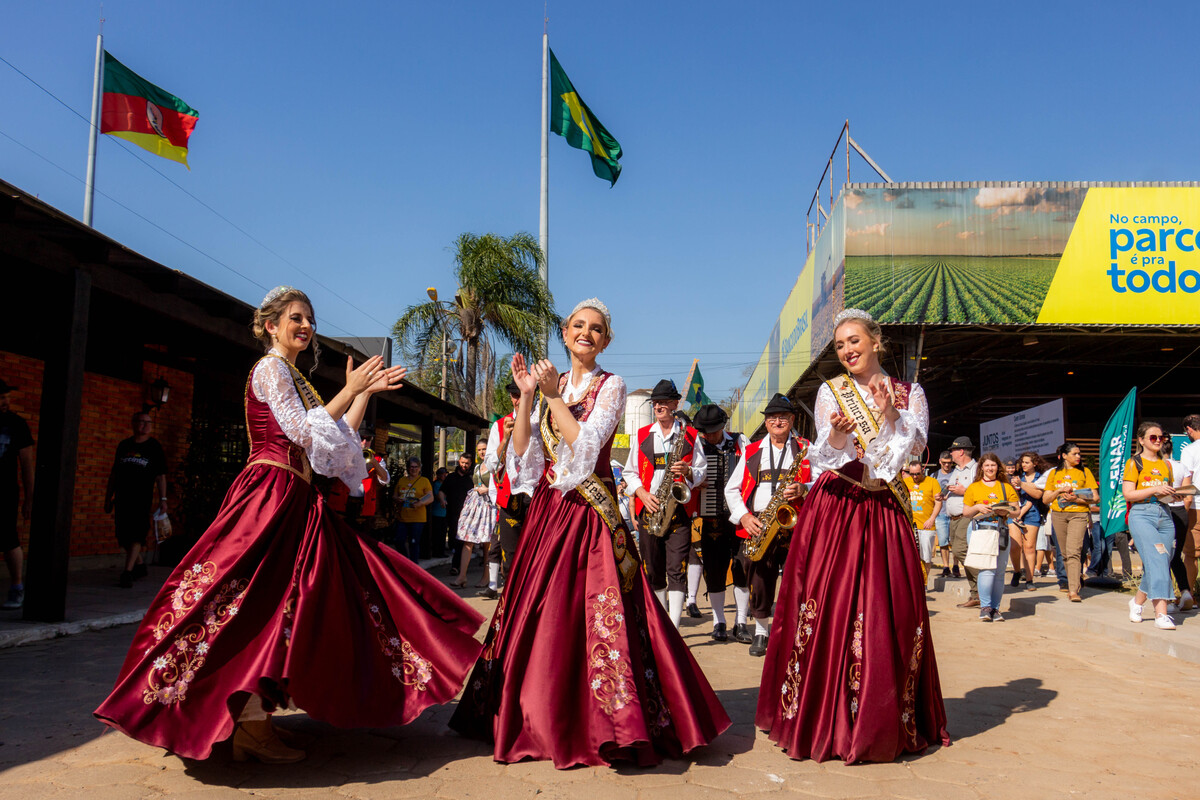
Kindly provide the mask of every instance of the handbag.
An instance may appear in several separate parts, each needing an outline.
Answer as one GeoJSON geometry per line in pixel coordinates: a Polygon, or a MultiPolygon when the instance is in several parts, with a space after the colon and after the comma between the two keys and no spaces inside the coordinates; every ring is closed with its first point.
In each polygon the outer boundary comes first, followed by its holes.
{"type": "Polygon", "coordinates": [[[968,542],[967,553],[963,563],[966,567],[979,570],[994,570],[997,566],[997,561],[1000,549],[1000,532],[994,523],[973,523],[968,533],[968,542]]]}

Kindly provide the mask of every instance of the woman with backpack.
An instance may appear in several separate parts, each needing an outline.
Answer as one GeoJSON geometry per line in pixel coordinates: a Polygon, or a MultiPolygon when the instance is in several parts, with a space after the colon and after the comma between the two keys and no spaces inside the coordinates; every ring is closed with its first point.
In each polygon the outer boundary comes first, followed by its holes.
{"type": "Polygon", "coordinates": [[[1152,601],[1155,613],[1154,627],[1164,630],[1174,630],[1176,626],[1167,609],[1168,602],[1174,599],[1170,573],[1170,566],[1175,544],[1175,529],[1171,513],[1166,503],[1175,498],[1171,463],[1161,458],[1163,435],[1161,426],[1153,422],[1142,422],[1137,429],[1138,452],[1126,462],[1123,480],[1123,494],[1129,506],[1128,524],[1143,565],[1143,576],[1137,595],[1129,601],[1129,618],[1132,623],[1142,622],[1143,606],[1148,598],[1152,601]]]}

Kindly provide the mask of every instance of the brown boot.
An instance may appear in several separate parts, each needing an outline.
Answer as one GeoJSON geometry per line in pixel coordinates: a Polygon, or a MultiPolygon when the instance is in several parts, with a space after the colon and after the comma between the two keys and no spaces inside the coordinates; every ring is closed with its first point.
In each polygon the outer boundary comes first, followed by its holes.
{"type": "Polygon", "coordinates": [[[294,763],[304,759],[306,755],[304,751],[290,748],[279,739],[270,719],[241,722],[237,725],[232,741],[232,754],[235,761],[243,762],[251,757],[264,764],[283,764],[294,763]]]}

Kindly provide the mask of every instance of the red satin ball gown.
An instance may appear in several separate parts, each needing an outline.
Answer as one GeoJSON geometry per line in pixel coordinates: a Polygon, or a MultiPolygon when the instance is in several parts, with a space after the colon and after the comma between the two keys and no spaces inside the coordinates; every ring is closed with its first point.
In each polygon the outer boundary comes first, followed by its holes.
{"type": "MultiPolygon", "coordinates": [[[[202,759],[210,755],[213,744],[229,737],[247,700],[258,694],[267,709],[295,704],[313,718],[341,727],[382,727],[409,723],[427,707],[452,700],[481,647],[473,637],[484,618],[408,559],[357,534],[334,513],[310,484],[311,468],[305,450],[287,438],[267,403],[257,399],[248,381],[245,403],[251,450],[249,462],[228,491],[216,519],[166,581],[137,630],[113,692],[95,712],[99,719],[132,737],[184,757],[202,759]]],[[[289,363],[300,396],[319,399],[289,363]]]]}
{"type": "Polygon", "coordinates": [[[570,463],[562,463],[558,430],[543,402],[525,462],[515,469],[516,454],[509,453],[510,475],[523,484],[535,469],[537,481],[507,583],[500,598],[479,659],[450,724],[462,734],[494,742],[495,761],[551,760],[556,768],[627,761],[650,766],[708,743],[731,724],[691,653],[648,586],[616,503],[610,456],[616,424],[625,403],[624,381],[597,368],[576,400],[570,388],[562,395],[581,426],[570,463]],[[564,491],[551,485],[557,470],[570,488],[564,491]],[[578,457],[587,452],[595,454],[583,466],[578,457]],[[552,465],[543,471],[543,458],[552,465]]]}
{"type": "Polygon", "coordinates": [[[829,447],[830,415],[837,407],[827,384],[819,389],[815,416],[819,435],[809,455],[814,467],[824,469],[804,502],[795,527],[783,573],[760,688],[755,724],[794,759],[886,762],[936,744],[949,745],[944,706],[929,625],[924,582],[911,516],[887,485],[899,472],[908,453],[923,449],[929,420],[924,395],[916,384],[893,383],[894,403],[902,415],[899,425],[887,424],[867,450],[851,441],[842,452],[829,447]]]}

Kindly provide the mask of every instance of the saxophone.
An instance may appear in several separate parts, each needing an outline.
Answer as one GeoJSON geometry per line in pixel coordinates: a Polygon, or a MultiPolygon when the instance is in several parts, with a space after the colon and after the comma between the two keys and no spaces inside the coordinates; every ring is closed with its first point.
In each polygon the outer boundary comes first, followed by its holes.
{"type": "Polygon", "coordinates": [[[684,481],[675,479],[671,474],[671,469],[674,463],[683,457],[683,449],[686,444],[686,426],[692,423],[684,412],[676,411],[673,416],[682,420],[685,426],[676,440],[665,462],[665,473],[655,496],[659,504],[659,512],[653,513],[644,510],[642,517],[642,530],[656,537],[663,537],[667,532],[677,506],[685,504],[690,500],[691,490],[684,481]]]}
{"type": "Polygon", "coordinates": [[[791,466],[783,482],[772,496],[767,506],[755,516],[762,526],[759,534],[747,537],[742,553],[752,561],[760,561],[780,530],[790,531],[796,526],[797,516],[795,508],[784,497],[784,492],[788,484],[795,482],[798,477],[808,450],[807,445],[802,445],[794,458],[791,466]]]}

